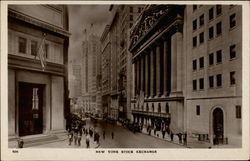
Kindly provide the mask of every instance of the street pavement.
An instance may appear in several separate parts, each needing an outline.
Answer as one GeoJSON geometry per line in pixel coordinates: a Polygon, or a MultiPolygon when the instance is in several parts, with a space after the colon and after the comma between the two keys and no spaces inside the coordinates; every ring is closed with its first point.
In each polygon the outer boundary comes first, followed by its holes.
{"type": "MultiPolygon", "coordinates": [[[[197,141],[197,138],[188,138],[188,145],[186,146],[179,142],[178,138],[175,136],[173,141],[171,141],[170,137],[166,134],[163,140],[161,132],[156,132],[155,136],[152,131],[150,137],[147,133],[145,129],[141,132],[134,133],[126,128],[122,126],[116,124],[112,124],[102,120],[99,120],[95,123],[89,119],[86,122],[85,128],[90,128],[88,127],[94,128],[95,131],[99,133],[100,137],[100,144],[94,143],[94,137],[90,138],[90,148],[233,148],[229,145],[218,146],[214,146],[207,142],[201,141],[197,141]],[[112,139],[111,135],[112,131],[114,134],[114,138],[112,139]],[[105,138],[103,138],[103,131],[105,131],[105,138]]],[[[51,142],[51,143],[37,145],[29,148],[86,148],[86,137],[84,133],[81,141],[81,146],[75,145],[73,141],[69,146],[68,137],[66,133],[63,135],[58,136],[60,141],[51,142]]]]}
{"type": "MultiPolygon", "coordinates": [[[[116,124],[112,124],[105,122],[107,121],[98,120],[96,124],[94,124],[91,120],[87,120],[86,128],[93,127],[95,128],[95,131],[99,132],[100,136],[100,142],[99,146],[95,141],[94,143],[93,136],[90,140],[90,148],[185,148],[184,146],[172,143],[155,137],[149,136],[147,134],[139,133],[134,133],[129,130],[126,128],[116,124]],[[114,133],[114,137],[112,140],[111,134],[112,130],[114,133]],[[105,140],[103,137],[103,132],[105,129],[105,140]]],[[[29,148],[86,148],[86,146],[85,141],[86,137],[84,134],[81,141],[81,146],[76,145],[75,146],[73,141],[71,145],[69,145],[67,135],[65,134],[61,140],[61,141],[54,142],[52,143],[35,146],[29,148]]]]}

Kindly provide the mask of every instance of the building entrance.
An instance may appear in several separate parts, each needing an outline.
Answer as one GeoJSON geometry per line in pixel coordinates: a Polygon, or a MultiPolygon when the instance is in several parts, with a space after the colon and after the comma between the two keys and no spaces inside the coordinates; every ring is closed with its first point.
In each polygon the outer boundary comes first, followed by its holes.
{"type": "Polygon", "coordinates": [[[213,112],[213,123],[214,139],[214,144],[219,144],[223,143],[224,137],[224,129],[223,125],[224,127],[223,120],[223,112],[220,108],[216,108],[213,112]]]}
{"type": "Polygon", "coordinates": [[[19,136],[23,136],[37,134],[41,134],[43,130],[43,91],[44,85],[39,84],[23,83],[20,82],[19,85],[19,113],[19,136]]]}

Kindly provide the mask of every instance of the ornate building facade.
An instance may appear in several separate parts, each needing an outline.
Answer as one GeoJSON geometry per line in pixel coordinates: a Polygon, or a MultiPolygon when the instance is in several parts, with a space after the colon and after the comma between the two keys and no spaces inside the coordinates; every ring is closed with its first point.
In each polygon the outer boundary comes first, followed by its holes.
{"type": "Polygon", "coordinates": [[[184,6],[162,5],[149,5],[144,10],[131,32],[131,37],[130,51],[132,55],[133,70],[134,74],[133,80],[133,98],[131,102],[133,119],[135,122],[139,122],[147,126],[151,126],[160,131],[162,125],[169,125],[174,133],[181,132],[183,131],[184,119],[184,76],[183,69],[184,57],[182,49],[183,36],[184,10],[184,6]]]}
{"type": "Polygon", "coordinates": [[[134,122],[142,123],[145,127],[150,126],[159,130],[166,124],[173,133],[185,132],[189,135],[212,144],[229,144],[237,147],[241,147],[242,131],[241,115],[242,93],[242,69],[241,65],[242,59],[242,10],[241,6],[233,5],[188,5],[184,6],[180,5],[149,5],[144,10],[131,30],[130,39],[131,41],[129,49],[132,55],[133,73],[133,99],[131,100],[132,112],[134,122]]]}
{"type": "Polygon", "coordinates": [[[51,133],[65,130],[66,126],[66,120],[65,118],[69,112],[68,87],[68,73],[67,69],[69,36],[68,27],[68,11],[66,6],[58,5],[9,5],[8,10],[8,100],[8,120],[9,138],[22,137],[28,135],[44,134],[46,135],[51,133]],[[43,57],[47,64],[42,68],[38,53],[39,46],[43,46],[43,57]]]}

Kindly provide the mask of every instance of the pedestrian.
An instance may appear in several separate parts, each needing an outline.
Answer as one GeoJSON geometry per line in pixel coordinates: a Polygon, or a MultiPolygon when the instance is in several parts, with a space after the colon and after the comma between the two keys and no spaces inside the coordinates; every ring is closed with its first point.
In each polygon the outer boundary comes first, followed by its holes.
{"type": "Polygon", "coordinates": [[[103,130],[103,138],[105,141],[105,130],[103,130]]]}
{"type": "Polygon", "coordinates": [[[154,135],[156,135],[156,126],[154,129],[154,135]]]}
{"type": "Polygon", "coordinates": [[[187,144],[187,135],[186,131],[183,135],[183,142],[186,147],[187,144]]]}
{"type": "Polygon", "coordinates": [[[174,135],[172,131],[170,131],[170,136],[172,142],[174,138],[174,135]]]}
{"type": "Polygon", "coordinates": [[[96,141],[99,146],[99,140],[100,136],[98,132],[96,132],[96,141]]]}
{"type": "Polygon", "coordinates": [[[78,139],[77,137],[78,142],[78,146],[81,146],[81,144],[82,132],[80,130],[78,133],[78,139]]]}
{"type": "Polygon", "coordinates": [[[86,141],[86,147],[89,148],[90,146],[89,147],[90,143],[90,138],[89,134],[87,134],[86,141]]]}
{"type": "Polygon", "coordinates": [[[77,145],[78,137],[78,130],[75,126],[74,133],[74,144],[77,145]]]}
{"type": "Polygon", "coordinates": [[[179,142],[181,145],[182,141],[182,133],[178,133],[177,135],[179,139],[179,142]]]}
{"type": "Polygon", "coordinates": [[[73,140],[73,131],[69,129],[68,134],[69,144],[70,146],[73,140]]]}
{"type": "Polygon", "coordinates": [[[164,124],[162,130],[162,134],[163,140],[165,138],[166,128],[166,126],[164,124]]]}
{"type": "Polygon", "coordinates": [[[149,126],[149,135],[151,135],[151,126],[149,126]]]}
{"type": "Polygon", "coordinates": [[[114,132],[112,130],[111,135],[112,139],[114,139],[114,132]]]}

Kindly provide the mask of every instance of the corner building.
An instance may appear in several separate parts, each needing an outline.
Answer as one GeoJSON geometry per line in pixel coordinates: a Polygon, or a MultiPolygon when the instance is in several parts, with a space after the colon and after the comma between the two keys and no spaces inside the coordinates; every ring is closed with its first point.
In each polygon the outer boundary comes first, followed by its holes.
{"type": "Polygon", "coordinates": [[[142,123],[144,127],[151,126],[160,131],[163,125],[168,125],[174,133],[183,132],[184,124],[184,84],[185,79],[183,70],[184,70],[183,38],[184,10],[186,6],[164,5],[149,5],[144,9],[137,22],[132,28],[130,38],[131,40],[130,49],[129,49],[132,54],[133,72],[133,98],[131,102],[132,113],[134,122],[142,123]]]}
{"type": "Polygon", "coordinates": [[[69,112],[68,89],[68,74],[67,69],[69,36],[68,27],[68,12],[66,6],[56,5],[9,5],[8,10],[8,131],[9,139],[19,137],[30,135],[45,134],[45,135],[56,132],[65,131],[66,125],[66,117],[69,112]],[[46,34],[44,45],[44,53],[47,64],[44,71],[42,70],[41,63],[38,57],[35,59],[36,52],[42,41],[44,33],[46,34]]]}
{"type": "Polygon", "coordinates": [[[187,67],[186,65],[187,80],[186,85],[187,91],[186,102],[187,114],[186,130],[191,134],[198,134],[202,140],[204,140],[214,144],[229,144],[237,147],[241,147],[242,127],[241,116],[242,94],[242,11],[242,7],[238,5],[190,5],[186,7],[186,24],[187,30],[186,37],[187,67]]]}

